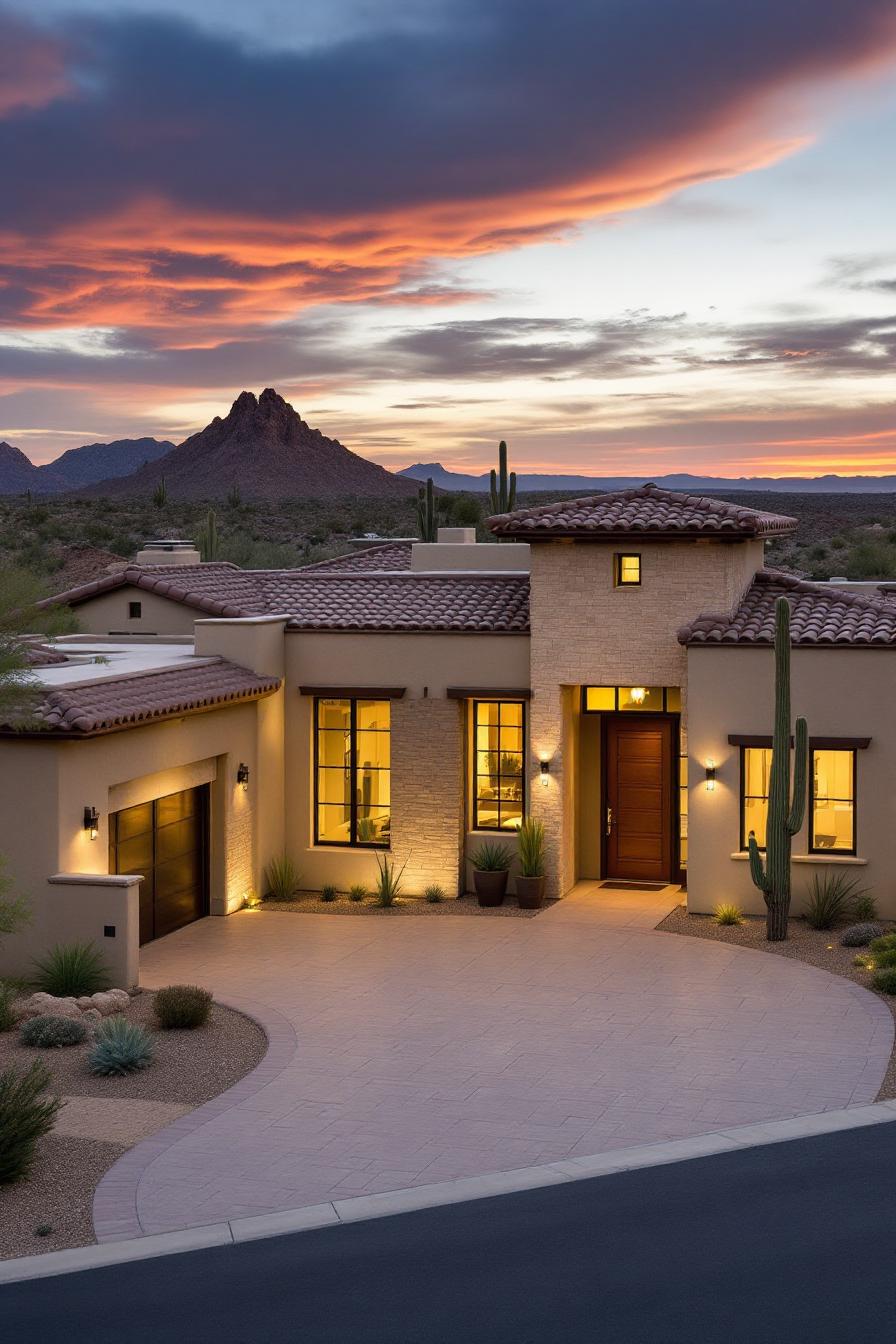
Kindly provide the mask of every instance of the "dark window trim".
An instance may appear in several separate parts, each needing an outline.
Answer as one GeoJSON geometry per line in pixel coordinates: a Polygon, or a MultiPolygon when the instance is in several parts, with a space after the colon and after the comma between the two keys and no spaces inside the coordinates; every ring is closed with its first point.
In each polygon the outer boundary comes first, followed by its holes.
{"type": "Polygon", "coordinates": [[[614,587],[622,588],[641,586],[642,582],[642,553],[628,551],[614,553],[613,561],[614,569],[614,587]],[[638,580],[622,580],[622,563],[623,559],[636,559],[638,563],[638,580]]]}
{"type": "Polygon", "coordinates": [[[597,686],[593,684],[581,686],[581,712],[585,714],[594,715],[616,713],[622,713],[636,715],[640,713],[645,714],[673,714],[680,715],[680,709],[669,709],[668,704],[668,692],[681,689],[676,687],[662,687],[663,697],[663,706],[661,710],[652,709],[620,711],[619,706],[619,686],[597,686]],[[602,709],[596,710],[587,708],[587,692],[589,688],[594,689],[612,690],[614,694],[614,707],[610,709],[602,709]]]}
{"type": "Polygon", "coordinates": [[[807,786],[809,794],[808,802],[809,810],[809,853],[832,856],[855,856],[857,852],[858,810],[857,783],[857,767],[858,753],[855,747],[847,747],[822,745],[838,739],[813,739],[809,754],[809,778],[807,786]],[[838,750],[850,752],[852,757],[852,800],[828,797],[827,802],[852,801],[852,846],[848,849],[840,848],[816,847],[815,839],[814,756],[816,751],[838,750]]]}
{"type": "Polygon", "coordinates": [[[406,692],[406,687],[357,687],[306,685],[300,685],[298,689],[300,694],[325,699],[361,699],[382,700],[403,698],[406,692]]]}
{"type": "MultiPolygon", "coordinates": [[[[740,749],[739,756],[740,763],[739,812],[740,849],[743,853],[749,850],[748,839],[745,827],[745,805],[748,796],[745,791],[746,779],[746,749],[772,749],[772,738],[745,738],[739,742],[740,749]]],[[[758,800],[764,797],[767,805],[769,794],[763,795],[750,794],[748,798],[758,800]]],[[[760,853],[765,853],[766,845],[758,846],[760,853]]]]}
{"type": "Polygon", "coordinates": [[[473,699],[486,702],[509,702],[526,701],[532,698],[531,688],[450,687],[446,689],[446,698],[461,700],[473,699]]]}
{"type": "MultiPolygon", "coordinates": [[[[829,749],[856,750],[868,748],[872,739],[868,737],[813,737],[809,738],[809,749],[829,749]]],[[[772,735],[764,736],[729,734],[727,740],[729,744],[742,747],[764,747],[771,748],[773,744],[772,735]]],[[[792,734],[790,740],[790,746],[794,747],[794,739],[792,734]]]]}
{"type": "Polygon", "coordinates": [[[390,721],[390,843],[382,843],[357,840],[358,807],[357,794],[357,700],[374,699],[386,699],[386,696],[370,696],[356,694],[352,696],[320,695],[314,697],[313,752],[314,784],[313,793],[314,825],[314,845],[324,847],[378,850],[389,850],[391,843],[391,716],[390,721]],[[346,841],[320,839],[319,832],[319,750],[320,741],[319,708],[321,701],[330,699],[348,699],[350,706],[350,727],[349,731],[350,751],[349,765],[350,779],[350,838],[346,841]]]}
{"type": "MultiPolygon", "coordinates": [[[[525,701],[515,697],[506,697],[487,695],[477,699],[472,703],[473,723],[472,768],[472,830],[492,834],[506,834],[512,832],[515,828],[480,826],[479,821],[478,782],[479,777],[477,736],[478,726],[478,708],[480,704],[520,704],[521,710],[522,743],[521,760],[521,816],[524,820],[528,814],[529,791],[527,785],[528,738],[527,707],[525,701]]],[[[500,732],[499,734],[499,756],[500,754],[500,732]]]]}

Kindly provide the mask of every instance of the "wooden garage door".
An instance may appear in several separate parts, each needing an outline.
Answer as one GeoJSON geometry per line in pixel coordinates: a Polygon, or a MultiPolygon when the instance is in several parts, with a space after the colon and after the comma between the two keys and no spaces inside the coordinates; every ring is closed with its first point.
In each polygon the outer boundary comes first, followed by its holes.
{"type": "Polygon", "coordinates": [[[169,933],[207,914],[207,837],[208,787],[200,786],[113,813],[110,819],[110,872],[144,874],[140,892],[140,940],[142,944],[169,933]]]}

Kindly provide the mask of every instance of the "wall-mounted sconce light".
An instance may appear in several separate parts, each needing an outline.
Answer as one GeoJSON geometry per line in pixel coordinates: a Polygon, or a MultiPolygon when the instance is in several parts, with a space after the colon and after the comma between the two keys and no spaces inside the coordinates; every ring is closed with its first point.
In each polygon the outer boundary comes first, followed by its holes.
{"type": "Polygon", "coordinates": [[[241,785],[244,790],[248,791],[250,772],[248,765],[244,762],[240,762],[237,772],[237,783],[241,785]]]}
{"type": "Polygon", "coordinates": [[[98,836],[99,820],[99,814],[96,808],[91,806],[85,806],[84,810],[83,825],[84,830],[88,832],[91,840],[96,840],[98,836]]]}
{"type": "Polygon", "coordinates": [[[540,762],[540,774],[542,787],[547,788],[549,783],[550,763],[547,758],[542,758],[540,762]]]}
{"type": "Polygon", "coordinates": [[[646,696],[646,688],[638,686],[630,688],[630,697],[633,704],[640,705],[644,703],[646,696]]]}
{"type": "Polygon", "coordinates": [[[705,765],[706,790],[710,792],[714,791],[716,786],[716,767],[713,759],[708,758],[705,765]]]}

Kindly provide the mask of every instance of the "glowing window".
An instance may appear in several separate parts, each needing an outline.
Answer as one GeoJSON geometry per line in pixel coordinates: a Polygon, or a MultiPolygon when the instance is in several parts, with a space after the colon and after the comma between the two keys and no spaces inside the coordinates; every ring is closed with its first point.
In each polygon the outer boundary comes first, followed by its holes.
{"type": "Polygon", "coordinates": [[[626,554],[622,553],[614,556],[614,577],[616,586],[637,586],[641,584],[641,554],[626,554]]]}
{"type": "Polygon", "coordinates": [[[315,843],[331,845],[388,847],[390,832],[390,701],[318,698],[315,702],[315,843]]]}
{"type": "Polygon", "coordinates": [[[764,850],[766,843],[766,831],[770,772],[772,756],[771,748],[743,747],[741,754],[741,849],[747,850],[749,833],[754,831],[758,847],[764,850]]]}
{"type": "Polygon", "coordinates": [[[480,701],[474,703],[473,786],[473,825],[475,830],[486,829],[514,830],[519,828],[525,811],[525,776],[524,759],[525,737],[525,708],[523,702],[480,701]]]}
{"type": "Polygon", "coordinates": [[[587,686],[585,690],[585,699],[584,708],[586,712],[615,711],[616,707],[616,687],[607,687],[587,686]]]}
{"type": "Polygon", "coordinates": [[[812,802],[810,848],[811,852],[826,852],[855,853],[855,778],[856,754],[854,750],[830,749],[813,749],[811,753],[812,802]]]}

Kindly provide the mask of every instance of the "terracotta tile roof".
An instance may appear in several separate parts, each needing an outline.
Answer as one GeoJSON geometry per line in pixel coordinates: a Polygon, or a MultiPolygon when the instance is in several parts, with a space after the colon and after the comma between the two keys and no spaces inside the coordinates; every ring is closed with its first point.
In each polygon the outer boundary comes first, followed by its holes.
{"type": "Polygon", "coordinates": [[[743,506],[706,497],[676,493],[650,483],[640,487],[534,507],[490,518],[487,524],[495,534],[529,540],[540,537],[651,538],[673,538],[707,535],[750,538],[791,533],[799,523],[791,517],[757,511],[743,506]]]}
{"type": "Polygon", "coordinates": [[[267,611],[257,577],[262,571],[245,571],[228,562],[216,562],[190,566],[140,566],[132,565],[46,599],[40,606],[59,605],[76,606],[97,596],[124,586],[131,586],[166,597],[193,607],[207,614],[222,616],[262,615],[267,611]]]}
{"type": "Polygon", "coordinates": [[[291,612],[289,628],[334,630],[453,631],[483,633],[527,633],[528,627],[529,576],[372,574],[319,573],[315,576],[297,571],[269,579],[267,593],[270,609],[291,612]]]}
{"type": "Polygon", "coordinates": [[[181,716],[228,704],[258,699],[275,691],[281,682],[276,678],[261,678],[244,668],[222,659],[200,661],[192,665],[71,684],[48,691],[36,714],[45,731],[91,735],[181,716]]]}
{"type": "Polygon", "coordinates": [[[336,571],[346,573],[373,571],[379,572],[410,571],[412,541],[396,541],[370,545],[348,554],[302,567],[304,572],[336,571]]]}
{"type": "Polygon", "coordinates": [[[811,647],[852,646],[857,647],[896,647],[896,601],[884,596],[868,596],[835,588],[830,585],[799,580],[777,571],[765,570],[757,574],[733,615],[705,613],[679,631],[679,642],[693,646],[745,645],[770,646],[774,638],[774,610],[777,597],[786,596],[791,606],[791,636],[794,646],[811,647]]]}

